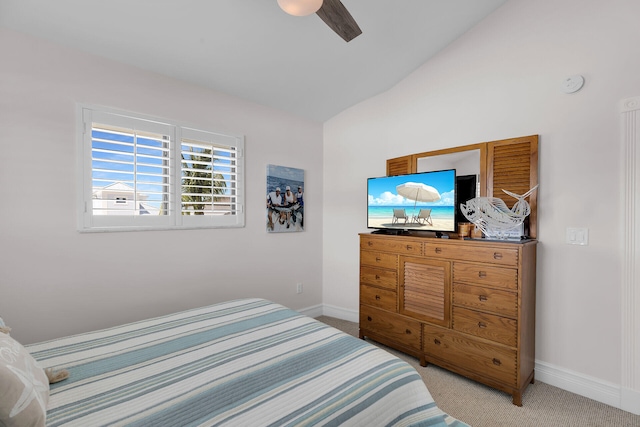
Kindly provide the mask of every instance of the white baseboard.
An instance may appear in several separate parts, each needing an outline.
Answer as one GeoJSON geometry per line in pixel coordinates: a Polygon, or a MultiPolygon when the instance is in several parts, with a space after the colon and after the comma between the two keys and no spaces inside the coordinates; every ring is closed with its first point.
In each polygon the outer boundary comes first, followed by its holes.
{"type": "Polygon", "coordinates": [[[323,311],[323,304],[319,304],[314,306],[296,310],[298,312],[307,316],[314,318],[318,317],[324,314],[323,311]]]}
{"type": "Polygon", "coordinates": [[[352,322],[357,323],[359,322],[359,311],[348,310],[343,308],[325,304],[318,304],[318,305],[296,310],[297,311],[302,314],[315,318],[323,315],[335,318],[352,322]]]}
{"type": "MultiPolygon", "coordinates": [[[[566,369],[549,364],[545,362],[535,361],[535,379],[545,383],[591,399],[640,416],[640,391],[623,388],[619,385],[607,382],[566,369]]],[[[359,312],[325,304],[298,311],[311,317],[316,317],[324,315],[357,323],[359,319],[359,312]]]]}
{"type": "Polygon", "coordinates": [[[630,412],[636,415],[640,415],[640,391],[626,388],[623,387],[621,390],[621,404],[620,409],[630,412]]]}
{"type": "Polygon", "coordinates": [[[339,307],[323,304],[322,314],[327,316],[352,322],[357,323],[359,322],[359,312],[357,311],[349,310],[339,307]]]}
{"type": "Polygon", "coordinates": [[[558,367],[541,361],[536,361],[535,368],[535,379],[548,384],[614,407],[621,409],[621,386],[607,382],[591,377],[563,368],[558,367]]]}

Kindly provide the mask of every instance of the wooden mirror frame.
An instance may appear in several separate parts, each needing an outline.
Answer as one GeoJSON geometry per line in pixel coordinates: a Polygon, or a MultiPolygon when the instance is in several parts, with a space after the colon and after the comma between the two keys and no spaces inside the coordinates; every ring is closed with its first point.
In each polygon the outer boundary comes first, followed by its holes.
{"type": "MultiPolygon", "coordinates": [[[[516,200],[502,192],[502,188],[518,194],[523,194],[531,188],[538,184],[538,135],[528,136],[480,143],[408,155],[387,160],[386,171],[388,176],[405,174],[417,172],[418,160],[427,157],[450,154],[473,150],[480,150],[479,180],[481,197],[498,197],[504,200],[508,207],[512,207],[516,200]]],[[[531,208],[531,214],[525,221],[525,234],[532,239],[537,238],[537,190],[527,198],[531,208]]]]}

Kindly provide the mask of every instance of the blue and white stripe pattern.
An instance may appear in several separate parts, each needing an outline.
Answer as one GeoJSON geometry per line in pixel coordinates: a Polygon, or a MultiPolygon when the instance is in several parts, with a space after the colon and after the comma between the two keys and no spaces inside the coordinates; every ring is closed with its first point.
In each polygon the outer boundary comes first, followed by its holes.
{"type": "Polygon", "coordinates": [[[43,367],[66,368],[70,373],[70,379],[52,385],[47,415],[47,426],[228,426],[447,426],[466,426],[439,410],[418,373],[407,363],[374,346],[280,305],[261,299],[244,299],[232,301],[103,330],[26,346],[43,367]]]}

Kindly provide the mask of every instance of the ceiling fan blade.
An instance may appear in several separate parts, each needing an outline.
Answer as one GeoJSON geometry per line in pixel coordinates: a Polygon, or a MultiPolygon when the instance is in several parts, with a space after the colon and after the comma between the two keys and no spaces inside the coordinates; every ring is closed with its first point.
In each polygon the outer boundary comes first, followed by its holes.
{"type": "Polygon", "coordinates": [[[316,13],[330,28],[347,42],[348,42],[362,33],[362,32],[355,20],[340,0],[324,0],[322,6],[316,13]]]}

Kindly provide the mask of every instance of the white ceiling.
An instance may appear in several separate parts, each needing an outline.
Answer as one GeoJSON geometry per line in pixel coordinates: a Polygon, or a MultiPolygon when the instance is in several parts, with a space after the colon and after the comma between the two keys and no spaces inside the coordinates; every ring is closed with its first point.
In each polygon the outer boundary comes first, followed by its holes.
{"type": "Polygon", "coordinates": [[[0,25],[65,45],[226,93],[322,122],[359,102],[389,89],[446,46],[503,4],[507,0],[342,0],[364,33],[347,44],[317,16],[293,17],[281,11],[274,0],[0,0],[0,25]]]}

